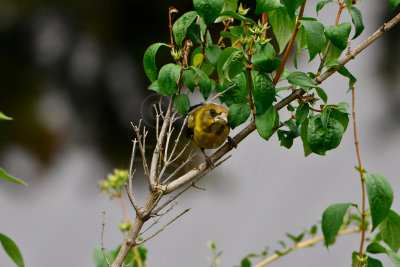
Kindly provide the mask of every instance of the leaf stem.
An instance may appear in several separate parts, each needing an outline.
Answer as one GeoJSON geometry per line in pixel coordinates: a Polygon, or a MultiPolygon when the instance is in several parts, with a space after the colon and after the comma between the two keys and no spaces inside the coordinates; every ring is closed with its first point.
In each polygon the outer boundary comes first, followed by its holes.
{"type": "Polygon", "coordinates": [[[288,57],[290,53],[292,47],[297,33],[299,28],[300,24],[299,20],[301,20],[303,15],[306,3],[306,0],[304,0],[303,5],[302,3],[301,7],[297,21],[291,38],[288,45],[281,63],[275,77],[273,81],[274,85],[276,85],[277,84],[282,73],[288,57]]]}
{"type": "MultiPolygon", "coordinates": [[[[365,200],[366,196],[365,195],[365,182],[364,178],[363,171],[359,149],[359,144],[357,134],[356,124],[355,105],[355,94],[354,85],[351,90],[352,92],[352,114],[353,118],[354,136],[356,151],[359,167],[360,176],[361,180],[362,192],[362,209],[361,213],[362,221],[362,229],[360,246],[359,253],[359,258],[361,258],[363,254],[363,249],[365,238],[366,221],[365,200]]],[[[358,258],[357,260],[357,265],[355,266],[359,267],[361,262],[358,258]]]]}

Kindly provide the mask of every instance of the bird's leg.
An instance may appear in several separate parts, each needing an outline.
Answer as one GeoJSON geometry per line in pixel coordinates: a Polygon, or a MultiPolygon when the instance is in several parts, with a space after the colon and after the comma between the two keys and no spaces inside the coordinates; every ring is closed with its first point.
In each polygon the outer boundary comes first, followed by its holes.
{"type": "Polygon", "coordinates": [[[205,158],[206,164],[208,169],[212,169],[210,168],[214,167],[214,165],[210,157],[205,154],[204,148],[201,148],[201,152],[202,152],[205,158]]]}
{"type": "Polygon", "coordinates": [[[228,142],[232,149],[235,148],[236,150],[237,147],[237,145],[236,142],[233,140],[234,139],[229,136],[228,137],[228,142]]]}

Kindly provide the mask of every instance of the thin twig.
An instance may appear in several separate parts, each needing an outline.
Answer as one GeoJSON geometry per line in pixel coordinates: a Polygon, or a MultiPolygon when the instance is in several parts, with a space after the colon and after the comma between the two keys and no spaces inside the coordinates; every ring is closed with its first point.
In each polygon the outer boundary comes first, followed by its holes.
{"type": "MultiPolygon", "coordinates": [[[[363,249],[365,237],[366,223],[365,198],[365,183],[361,159],[359,148],[359,144],[357,134],[356,122],[355,107],[355,94],[354,85],[351,90],[352,92],[352,112],[353,118],[354,136],[356,152],[359,166],[359,170],[360,174],[362,190],[362,215],[361,213],[362,221],[362,229],[360,246],[359,251],[359,258],[361,258],[363,254],[363,249]]],[[[361,262],[358,258],[357,260],[357,265],[355,266],[359,267],[361,262]]]]}
{"type": "Polygon", "coordinates": [[[181,213],[176,217],[169,222],[160,229],[150,236],[142,241],[138,243],[140,245],[144,243],[154,237],[165,229],[176,220],[182,216],[190,210],[191,209],[187,209],[181,213]]]}
{"type": "Polygon", "coordinates": [[[223,91],[219,93],[218,93],[210,99],[205,102],[207,103],[211,103],[216,99],[221,96],[228,91],[233,88],[237,86],[237,84],[234,84],[232,85],[223,91]]]}
{"type": "Polygon", "coordinates": [[[302,18],[306,3],[306,0],[304,0],[304,1],[301,6],[298,18],[292,35],[288,45],[285,52],[284,56],[277,72],[273,82],[275,86],[277,84],[282,73],[288,57],[290,53],[292,47],[299,28],[300,26],[300,22],[298,21],[302,19],[302,18]]]}
{"type": "Polygon", "coordinates": [[[104,210],[102,213],[102,222],[101,239],[101,247],[102,253],[106,261],[108,266],[111,266],[105,252],[105,249],[103,243],[103,239],[105,224],[105,214],[106,214],[104,210]]]}
{"type": "Polygon", "coordinates": [[[138,126],[135,126],[131,121],[131,124],[136,134],[139,147],[141,153],[144,171],[146,177],[147,177],[150,186],[152,183],[150,177],[149,171],[145,154],[145,147],[142,145],[144,144],[147,133],[146,134],[145,129],[143,130],[144,134],[143,137],[140,133],[140,127],[142,120],[140,120],[138,126]],[[142,140],[143,138],[143,142],[142,144],[142,140]]]}
{"type": "Polygon", "coordinates": [[[192,154],[190,153],[187,159],[182,163],[181,164],[178,168],[175,169],[173,173],[168,176],[163,182],[163,184],[167,183],[170,179],[174,177],[186,164],[191,161],[194,156],[198,153],[198,151],[192,154]]]}
{"type": "MultiPolygon", "coordinates": [[[[271,262],[276,260],[282,256],[287,254],[288,253],[296,250],[302,248],[308,247],[320,242],[324,241],[324,237],[322,235],[321,237],[317,237],[298,243],[295,245],[282,251],[280,254],[276,253],[273,255],[265,259],[256,265],[254,266],[257,267],[261,267],[265,266],[271,262]]],[[[358,228],[353,228],[351,229],[344,229],[339,231],[337,235],[345,235],[358,232],[361,230],[358,228]]]]}
{"type": "Polygon", "coordinates": [[[168,208],[167,211],[162,214],[155,214],[153,216],[153,211],[152,214],[153,217],[158,216],[158,217],[153,223],[140,233],[139,234],[138,236],[140,237],[141,236],[149,230],[161,220],[163,216],[170,212],[173,208],[174,207],[174,203],[172,203],[171,207],[168,208]]]}

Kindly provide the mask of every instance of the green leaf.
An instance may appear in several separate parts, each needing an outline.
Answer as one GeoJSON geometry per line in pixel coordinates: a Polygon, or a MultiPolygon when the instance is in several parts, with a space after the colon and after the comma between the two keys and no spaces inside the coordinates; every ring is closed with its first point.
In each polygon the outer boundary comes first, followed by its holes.
{"type": "Polygon", "coordinates": [[[312,152],[321,155],[325,155],[326,151],[331,150],[337,147],[340,143],[344,132],[344,128],[342,124],[337,120],[333,118],[329,117],[326,122],[326,128],[323,123],[321,115],[320,114],[313,117],[309,120],[307,132],[307,143],[312,152]]]}
{"type": "Polygon", "coordinates": [[[393,199],[393,192],[392,188],[390,184],[386,179],[386,178],[381,175],[377,174],[365,174],[364,178],[365,180],[370,209],[371,213],[372,225],[372,232],[386,217],[390,209],[393,199]]]}
{"type": "Polygon", "coordinates": [[[24,267],[24,261],[21,253],[18,247],[14,242],[12,239],[5,235],[0,233],[0,242],[2,245],[4,250],[7,254],[13,261],[18,267],[24,267]]]}
{"type": "Polygon", "coordinates": [[[355,27],[355,33],[353,37],[352,36],[352,40],[356,38],[361,34],[364,29],[363,19],[362,18],[362,14],[360,10],[355,7],[352,7],[351,10],[351,15],[353,24],[355,27]]]}
{"type": "Polygon", "coordinates": [[[23,181],[8,174],[5,170],[0,167],[0,179],[2,179],[16,183],[22,184],[26,186],[29,185],[23,181]]]}
{"type": "Polygon", "coordinates": [[[257,41],[256,46],[256,51],[253,56],[252,59],[253,65],[257,67],[260,70],[267,73],[271,73],[272,72],[280,66],[281,60],[277,58],[276,59],[276,54],[274,49],[272,45],[268,42],[263,43],[265,44],[259,44],[257,41]]]}
{"type": "Polygon", "coordinates": [[[152,83],[153,82],[157,79],[157,67],[155,61],[155,57],[158,50],[161,46],[168,46],[167,44],[161,43],[156,43],[147,48],[145,52],[143,59],[143,65],[145,72],[146,75],[152,83]]]}
{"type": "Polygon", "coordinates": [[[257,113],[256,111],[255,120],[255,124],[258,132],[260,136],[266,140],[267,140],[273,135],[276,130],[274,128],[278,125],[279,121],[279,115],[275,110],[275,109],[272,104],[267,110],[262,113],[257,113]]]}
{"type": "Polygon", "coordinates": [[[191,92],[193,92],[195,87],[195,72],[191,69],[187,69],[183,71],[182,78],[182,84],[188,88],[191,92]]]}
{"type": "MultiPolygon", "coordinates": [[[[343,126],[344,130],[345,131],[346,131],[348,126],[349,120],[348,114],[347,112],[343,112],[338,109],[331,109],[330,116],[330,118],[335,119],[343,126]]],[[[343,104],[348,104],[346,103],[345,103],[343,104]]]]}
{"type": "Polygon", "coordinates": [[[329,3],[334,2],[333,0],[328,0],[326,1],[322,1],[318,2],[317,7],[316,5],[316,9],[317,15],[318,13],[325,5],[329,3]]]}
{"type": "Polygon", "coordinates": [[[396,267],[400,267],[400,256],[395,253],[396,252],[388,251],[388,254],[390,258],[395,265],[396,267]]]}
{"type": "Polygon", "coordinates": [[[233,47],[228,47],[219,55],[217,63],[217,70],[219,78],[219,82],[223,85],[227,77],[229,82],[230,78],[235,76],[243,70],[241,70],[237,73],[230,73],[230,69],[233,64],[238,58],[239,57],[243,55],[243,51],[237,48],[233,47]]]}
{"type": "Polygon", "coordinates": [[[312,153],[311,149],[308,144],[307,142],[308,130],[308,126],[309,120],[307,119],[301,123],[301,137],[303,144],[304,153],[305,157],[312,153]]]}
{"type": "Polygon", "coordinates": [[[394,10],[395,9],[399,6],[400,2],[400,0],[389,0],[391,8],[394,10]]]}
{"type": "Polygon", "coordinates": [[[251,108],[248,104],[242,103],[244,104],[234,104],[230,106],[228,114],[228,118],[229,126],[233,129],[238,126],[245,122],[249,116],[251,112],[251,108]]]}
{"type": "Polygon", "coordinates": [[[349,104],[345,102],[339,102],[337,106],[337,110],[342,113],[346,114],[351,115],[350,108],[349,109],[349,104]]]}
{"type": "Polygon", "coordinates": [[[291,38],[295,25],[295,21],[289,16],[285,8],[281,7],[268,12],[268,20],[271,26],[272,26],[273,32],[275,36],[279,46],[279,54],[280,54],[284,51],[287,44],[291,38]]]}
{"type": "Polygon", "coordinates": [[[301,241],[304,237],[305,233],[301,233],[300,235],[296,236],[294,236],[288,233],[286,233],[287,238],[288,237],[296,244],[300,242],[301,242],[301,241]]]}
{"type": "Polygon", "coordinates": [[[252,25],[256,25],[258,23],[256,23],[251,19],[244,16],[240,15],[233,11],[225,11],[221,13],[220,16],[225,16],[230,17],[243,22],[248,23],[252,25]]]}
{"type": "Polygon", "coordinates": [[[306,73],[298,71],[297,71],[289,74],[287,77],[288,82],[295,86],[297,85],[301,87],[304,91],[308,91],[310,87],[311,88],[316,87],[316,86],[313,82],[307,75],[306,73]]]}
{"type": "Polygon", "coordinates": [[[315,88],[318,95],[325,104],[327,103],[328,97],[324,90],[321,88],[317,87],[315,88]]]}
{"type": "Polygon", "coordinates": [[[400,245],[400,216],[392,210],[391,209],[388,213],[387,217],[382,221],[380,225],[380,229],[383,241],[391,248],[391,250],[397,253],[399,251],[400,245]]]}
{"type": "Polygon", "coordinates": [[[220,14],[223,8],[224,4],[224,0],[193,0],[193,3],[195,11],[203,18],[206,24],[209,24],[213,22],[220,14]]]}
{"type": "Polygon", "coordinates": [[[191,25],[187,28],[186,36],[195,44],[199,45],[202,44],[201,35],[200,25],[195,22],[197,21],[193,21],[191,25]]]}
{"type": "MultiPolygon", "coordinates": [[[[343,51],[335,46],[335,45],[331,43],[330,50],[329,48],[328,53],[326,58],[326,62],[324,66],[327,67],[332,66],[336,66],[340,64],[338,60],[340,57],[343,51]]],[[[323,51],[325,49],[324,47],[323,51]]]]}
{"type": "Polygon", "coordinates": [[[218,82],[217,91],[218,93],[222,92],[226,90],[231,87],[233,87],[227,91],[221,96],[220,97],[220,101],[226,104],[229,108],[232,104],[236,103],[240,104],[245,102],[247,98],[248,94],[248,80],[247,72],[241,72],[241,73],[237,75],[233,78],[231,82],[227,82],[222,87],[218,82]]]}
{"type": "Polygon", "coordinates": [[[5,115],[5,114],[0,111],[0,120],[11,120],[14,118],[5,115]]]}
{"type": "Polygon", "coordinates": [[[189,97],[185,94],[179,94],[181,95],[176,95],[174,98],[174,105],[177,110],[184,116],[186,116],[188,113],[190,106],[190,102],[189,97]]]}
{"type": "Polygon", "coordinates": [[[166,96],[174,94],[178,91],[178,87],[177,83],[182,67],[178,65],[172,63],[163,66],[160,70],[158,78],[158,85],[160,90],[159,93],[166,96]]]}
{"type": "Polygon", "coordinates": [[[158,83],[158,81],[156,80],[153,82],[152,82],[148,88],[150,90],[154,91],[158,93],[160,93],[160,89],[158,83]]]}
{"type": "Polygon", "coordinates": [[[353,4],[353,0],[344,0],[349,13],[351,13],[351,8],[353,4]]]}
{"type": "Polygon", "coordinates": [[[307,119],[309,112],[309,104],[307,103],[302,103],[297,109],[295,118],[296,120],[296,124],[297,126],[301,124],[307,119]]]}
{"type": "Polygon", "coordinates": [[[350,203],[337,203],[339,204],[334,204],[329,206],[323,213],[322,218],[322,231],[324,236],[325,242],[326,247],[327,247],[333,243],[336,236],[341,226],[342,226],[344,217],[348,209],[352,204],[350,203]]]}
{"type": "Polygon", "coordinates": [[[243,258],[245,259],[242,259],[241,263],[241,267],[251,267],[251,261],[247,258],[243,258]]]}
{"type": "Polygon", "coordinates": [[[387,253],[387,252],[386,248],[381,245],[377,242],[373,242],[371,243],[370,243],[366,249],[366,252],[368,252],[372,254],[387,253]]]}
{"type": "Polygon", "coordinates": [[[317,21],[314,21],[300,20],[300,23],[304,26],[307,39],[307,45],[309,53],[310,58],[309,61],[313,60],[317,54],[321,52],[324,47],[326,40],[324,33],[324,28],[323,24],[317,21]]]}
{"type": "Polygon", "coordinates": [[[348,91],[350,91],[356,82],[357,80],[347,69],[346,67],[342,66],[342,67],[338,69],[338,73],[339,73],[344,76],[348,78],[349,78],[349,86],[348,91]]]}
{"type": "Polygon", "coordinates": [[[173,33],[175,40],[176,43],[179,48],[182,48],[182,41],[186,38],[188,29],[191,25],[197,16],[198,15],[195,11],[191,11],[184,14],[178,19],[175,22],[172,28],[173,33]]]}
{"type": "Polygon", "coordinates": [[[225,0],[224,3],[223,11],[236,11],[238,7],[238,0],[225,0]]]}
{"type": "Polygon", "coordinates": [[[348,22],[337,25],[329,26],[325,27],[325,32],[329,40],[338,48],[342,50],[346,49],[346,48],[348,44],[348,39],[350,34],[351,28],[351,24],[348,22]]]}
{"type": "Polygon", "coordinates": [[[256,115],[265,113],[265,111],[271,107],[273,102],[275,99],[275,87],[273,83],[267,74],[254,70],[251,71],[252,81],[252,89],[254,98],[254,102],[256,109],[256,115]]]}
{"type": "Polygon", "coordinates": [[[191,67],[197,74],[199,79],[198,83],[200,90],[200,91],[203,96],[205,100],[207,100],[212,90],[212,86],[211,81],[207,75],[206,73],[205,73],[200,69],[196,67],[192,66],[191,67]]]}
{"type": "Polygon", "coordinates": [[[368,256],[367,262],[367,266],[370,267],[383,267],[382,263],[377,259],[372,258],[368,256]]]}
{"type": "Polygon", "coordinates": [[[297,70],[297,57],[300,52],[305,49],[307,49],[307,37],[305,29],[305,27],[299,27],[296,36],[297,49],[298,49],[297,53],[295,55],[295,67],[297,70]]]}
{"type": "Polygon", "coordinates": [[[211,45],[205,48],[206,59],[211,63],[214,67],[217,67],[217,62],[219,57],[222,52],[221,48],[215,45],[211,45]]]}
{"type": "Polygon", "coordinates": [[[280,0],[257,0],[256,3],[256,9],[255,14],[260,14],[262,13],[271,11],[280,7],[282,7],[282,5],[280,2],[280,0]]]}
{"type": "Polygon", "coordinates": [[[298,7],[300,7],[304,0],[282,0],[283,3],[287,10],[289,15],[293,18],[295,17],[295,13],[298,7]]]}

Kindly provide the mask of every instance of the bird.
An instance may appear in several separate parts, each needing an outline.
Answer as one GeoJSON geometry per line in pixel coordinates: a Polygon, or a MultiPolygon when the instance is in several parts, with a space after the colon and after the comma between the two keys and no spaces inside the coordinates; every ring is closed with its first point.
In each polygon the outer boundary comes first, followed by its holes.
{"type": "Polygon", "coordinates": [[[220,105],[212,103],[207,103],[205,104],[199,104],[191,107],[187,125],[187,136],[191,138],[192,142],[201,149],[201,151],[205,157],[206,163],[208,168],[213,167],[213,163],[210,157],[205,154],[205,149],[214,149],[220,147],[228,138],[228,141],[232,146],[236,148],[236,144],[234,143],[233,139],[229,137],[230,129],[228,121],[228,112],[226,108],[220,105]]]}

